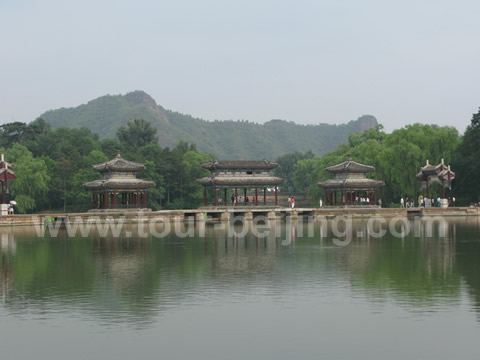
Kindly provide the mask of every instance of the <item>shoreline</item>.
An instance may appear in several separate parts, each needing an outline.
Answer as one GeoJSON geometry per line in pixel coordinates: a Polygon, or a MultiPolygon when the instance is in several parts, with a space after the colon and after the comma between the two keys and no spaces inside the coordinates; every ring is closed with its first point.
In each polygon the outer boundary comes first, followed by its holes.
{"type": "Polygon", "coordinates": [[[244,216],[248,221],[257,216],[265,216],[271,219],[290,217],[294,219],[300,216],[313,216],[331,218],[342,216],[355,218],[382,217],[391,217],[402,216],[406,217],[445,216],[480,216],[480,208],[472,207],[426,208],[391,208],[367,207],[346,207],[303,208],[269,207],[247,207],[205,208],[182,210],[170,210],[150,211],[146,209],[98,211],[92,211],[85,213],[35,214],[23,215],[12,215],[0,216],[0,227],[17,226],[26,226],[43,225],[47,219],[52,218],[57,220],[66,221],[78,219],[85,221],[92,217],[108,220],[113,220],[122,218],[125,223],[137,223],[157,218],[161,218],[170,221],[187,221],[193,217],[196,221],[228,221],[231,216],[244,216]]]}

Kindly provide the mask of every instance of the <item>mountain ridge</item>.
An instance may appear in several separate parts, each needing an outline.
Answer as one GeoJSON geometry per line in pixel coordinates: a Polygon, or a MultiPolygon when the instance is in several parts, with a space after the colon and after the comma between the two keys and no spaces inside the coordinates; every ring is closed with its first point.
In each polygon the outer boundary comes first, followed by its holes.
{"type": "Polygon", "coordinates": [[[363,131],[376,126],[378,122],[374,116],[364,115],[345,124],[333,125],[324,123],[314,124],[297,124],[292,121],[273,119],[262,124],[243,120],[219,120],[209,121],[166,109],[158,104],[151,96],[143,91],[138,90],[122,95],[107,95],[96,98],[76,107],[50,110],[39,116],[55,128],[63,126],[70,127],[86,127],[98,134],[101,138],[114,137],[118,128],[126,124],[130,119],[139,118],[150,121],[157,130],[160,146],[171,147],[181,140],[195,143],[199,150],[208,152],[218,158],[233,159],[275,158],[289,152],[310,150],[319,156],[334,149],[338,144],[347,141],[349,133],[363,131]]]}

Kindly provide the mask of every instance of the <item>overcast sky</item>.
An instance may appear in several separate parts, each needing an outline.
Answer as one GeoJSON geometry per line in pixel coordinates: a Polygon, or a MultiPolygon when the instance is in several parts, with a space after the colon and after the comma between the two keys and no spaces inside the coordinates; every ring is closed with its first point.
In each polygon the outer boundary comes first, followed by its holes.
{"type": "Polygon", "coordinates": [[[343,123],[365,114],[374,115],[389,131],[414,122],[454,125],[462,132],[480,105],[480,1],[405,0],[401,1],[377,0],[234,0],[148,0],[124,1],[81,0],[0,0],[0,123],[16,121],[29,122],[48,109],[77,106],[102,95],[124,93],[138,89],[146,91],[163,107],[206,119],[246,119],[262,123],[273,118],[305,123],[343,123]]]}

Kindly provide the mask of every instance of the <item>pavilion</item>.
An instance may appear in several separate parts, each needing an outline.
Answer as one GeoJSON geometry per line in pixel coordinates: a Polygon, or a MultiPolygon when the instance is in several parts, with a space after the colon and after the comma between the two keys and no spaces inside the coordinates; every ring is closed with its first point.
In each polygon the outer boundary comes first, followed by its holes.
{"type": "Polygon", "coordinates": [[[328,172],[333,173],[335,177],[326,181],[317,184],[325,190],[325,204],[330,206],[335,205],[352,205],[356,204],[356,198],[361,196],[369,199],[369,204],[376,205],[377,188],[385,185],[384,181],[367,178],[367,173],[375,170],[375,166],[365,165],[352,160],[351,155],[349,159],[341,163],[325,168],[328,172]],[[337,194],[341,194],[339,200],[337,194]]]}
{"type": "Polygon", "coordinates": [[[13,167],[9,163],[4,160],[4,154],[1,154],[0,163],[0,181],[2,184],[2,200],[0,212],[1,215],[7,215],[8,210],[7,209],[7,202],[6,195],[8,192],[8,182],[17,179],[13,167]]]}
{"type": "Polygon", "coordinates": [[[208,206],[207,197],[207,189],[213,189],[214,206],[219,206],[218,190],[223,188],[223,203],[225,206],[228,202],[227,193],[227,189],[234,189],[234,203],[238,204],[239,197],[238,190],[243,188],[243,200],[247,199],[247,190],[254,190],[255,194],[249,203],[259,205],[258,189],[263,189],[263,204],[266,205],[267,189],[274,188],[275,198],[275,205],[278,205],[278,186],[286,180],[280,177],[272,176],[271,171],[279,166],[277,163],[266,160],[213,160],[213,161],[201,164],[202,167],[211,171],[211,176],[198,179],[195,181],[204,186],[204,206],[208,206]]]}
{"type": "Polygon", "coordinates": [[[141,208],[147,208],[147,188],[154,187],[155,183],[152,181],[141,180],[136,177],[136,173],[145,168],[144,164],[130,161],[122,158],[119,151],[117,155],[114,159],[104,163],[93,165],[93,169],[98,171],[103,174],[103,179],[92,181],[83,184],[85,188],[92,191],[93,209],[99,209],[141,208]]]}
{"type": "Polygon", "coordinates": [[[430,185],[435,182],[441,184],[442,188],[442,195],[445,200],[445,191],[446,187],[451,188],[451,183],[455,178],[455,173],[451,170],[450,165],[444,165],[444,159],[441,159],[441,163],[437,165],[431,165],[427,159],[426,162],[426,166],[421,167],[420,171],[415,177],[420,181],[421,181],[426,190],[426,197],[430,199],[430,185]]]}

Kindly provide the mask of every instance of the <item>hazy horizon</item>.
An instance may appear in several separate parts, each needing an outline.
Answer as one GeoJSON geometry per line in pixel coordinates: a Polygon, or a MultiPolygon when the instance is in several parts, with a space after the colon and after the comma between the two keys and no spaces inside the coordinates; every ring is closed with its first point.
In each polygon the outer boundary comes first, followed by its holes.
{"type": "Polygon", "coordinates": [[[366,114],[374,116],[389,131],[415,122],[454,126],[462,132],[480,105],[478,83],[480,76],[477,60],[479,54],[477,16],[480,4],[474,1],[434,1],[391,3],[378,0],[369,0],[359,3],[352,0],[336,1],[250,1],[207,0],[200,2],[189,0],[170,2],[148,0],[130,1],[85,1],[73,5],[57,0],[4,0],[0,6],[1,54],[0,123],[16,121],[30,122],[46,111],[64,107],[75,107],[106,94],[116,95],[138,90],[146,91],[162,107],[207,120],[242,119],[261,123],[277,118],[302,124],[330,123],[335,124],[345,123],[366,114]]]}

